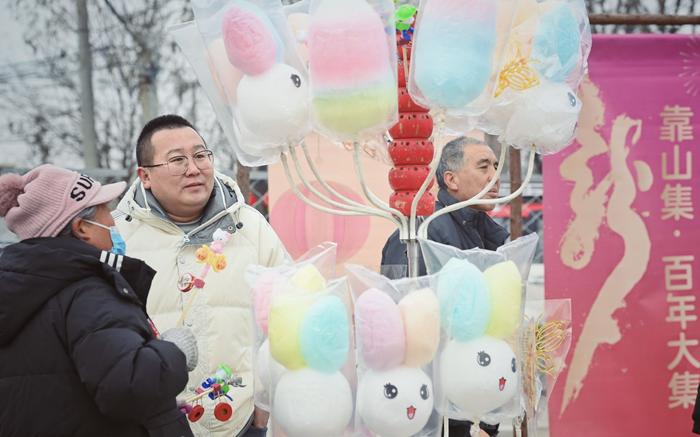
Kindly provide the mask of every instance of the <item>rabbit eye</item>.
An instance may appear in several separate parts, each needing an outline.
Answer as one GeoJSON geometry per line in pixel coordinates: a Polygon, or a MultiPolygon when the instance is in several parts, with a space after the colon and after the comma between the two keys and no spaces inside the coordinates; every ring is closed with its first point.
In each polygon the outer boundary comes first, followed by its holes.
{"type": "Polygon", "coordinates": [[[577,102],[577,98],[570,92],[567,93],[569,101],[572,107],[575,107],[577,102]]]}
{"type": "Polygon", "coordinates": [[[478,353],[477,358],[477,362],[480,366],[485,367],[491,364],[491,358],[489,354],[483,351],[482,351],[478,353]]]}
{"type": "Polygon", "coordinates": [[[511,367],[511,369],[513,373],[516,373],[517,368],[516,367],[516,361],[514,357],[512,360],[511,367]]]}
{"type": "Polygon", "coordinates": [[[384,387],[384,394],[386,398],[391,399],[395,399],[398,394],[398,388],[390,383],[387,383],[384,387]]]}
{"type": "Polygon", "coordinates": [[[296,88],[300,88],[301,84],[301,80],[300,76],[296,74],[292,74],[290,77],[291,80],[296,88]]]}
{"type": "Polygon", "coordinates": [[[428,388],[427,385],[423,384],[421,387],[420,391],[420,395],[423,400],[427,400],[429,396],[428,388]]]}

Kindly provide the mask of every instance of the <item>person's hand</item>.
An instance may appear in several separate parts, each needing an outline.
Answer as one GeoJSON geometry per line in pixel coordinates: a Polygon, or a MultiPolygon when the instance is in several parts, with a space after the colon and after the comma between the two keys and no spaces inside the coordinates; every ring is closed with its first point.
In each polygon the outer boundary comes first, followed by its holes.
{"type": "Polygon", "coordinates": [[[176,399],[176,403],[177,407],[183,414],[187,415],[191,412],[193,407],[190,403],[188,403],[183,399],[176,399]]]}
{"type": "Polygon", "coordinates": [[[254,409],[253,422],[253,426],[256,428],[263,429],[267,427],[269,416],[269,412],[261,409],[256,406],[254,409]]]}
{"type": "Polygon", "coordinates": [[[189,372],[196,368],[198,361],[198,352],[196,339],[191,330],[183,327],[173,328],[166,331],[161,334],[161,340],[168,341],[174,343],[184,354],[186,358],[187,368],[189,372]]]}

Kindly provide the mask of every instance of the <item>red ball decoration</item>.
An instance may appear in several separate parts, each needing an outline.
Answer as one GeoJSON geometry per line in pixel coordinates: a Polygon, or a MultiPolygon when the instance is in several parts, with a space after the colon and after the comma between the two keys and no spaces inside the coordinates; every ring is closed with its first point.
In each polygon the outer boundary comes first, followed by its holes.
{"type": "Polygon", "coordinates": [[[399,122],[390,129],[389,133],[393,139],[418,138],[422,138],[426,139],[431,137],[433,128],[433,121],[431,116],[427,113],[408,112],[399,114],[399,122]]]}
{"type": "MultiPolygon", "coordinates": [[[[409,216],[412,202],[417,192],[409,191],[395,191],[390,198],[390,205],[400,211],[404,216],[409,216]]],[[[416,215],[419,216],[426,216],[431,214],[434,212],[435,204],[435,196],[430,192],[425,192],[421,198],[418,204],[416,215]]]]}
{"type": "MultiPolygon", "coordinates": [[[[428,175],[430,174],[430,170],[429,166],[421,165],[409,165],[405,166],[397,166],[391,169],[388,177],[391,188],[396,191],[412,191],[417,192],[420,188],[428,175]]],[[[429,190],[435,182],[432,180],[428,188],[429,190]]]]}
{"type": "MultiPolygon", "coordinates": [[[[430,140],[433,129],[433,122],[428,109],[420,106],[412,99],[406,87],[409,77],[408,66],[411,56],[412,42],[406,42],[402,37],[401,32],[397,32],[396,39],[399,58],[398,67],[398,92],[399,122],[388,131],[393,141],[387,148],[395,167],[390,170],[388,177],[390,185],[394,191],[390,197],[390,206],[396,209],[406,216],[410,215],[411,203],[425,180],[430,174],[429,166],[433,158],[434,148],[430,140]]],[[[417,205],[417,216],[426,216],[434,213],[435,203],[434,195],[429,191],[435,183],[431,180],[427,192],[423,194],[417,205]]]]}
{"type": "Polygon", "coordinates": [[[430,165],[433,156],[434,150],[432,142],[426,139],[412,138],[414,139],[402,139],[394,140],[388,147],[388,152],[395,166],[416,164],[421,165],[430,165]]]}

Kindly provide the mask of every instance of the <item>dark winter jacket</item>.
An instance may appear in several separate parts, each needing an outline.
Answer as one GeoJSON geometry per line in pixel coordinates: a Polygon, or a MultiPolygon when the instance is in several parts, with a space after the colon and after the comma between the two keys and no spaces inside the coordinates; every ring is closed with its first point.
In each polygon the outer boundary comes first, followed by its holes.
{"type": "MultiPolygon", "coordinates": [[[[439,217],[430,223],[428,230],[428,239],[440,243],[453,246],[461,250],[479,248],[494,250],[503,245],[508,237],[508,232],[494,221],[484,212],[469,207],[465,207],[439,217]]],[[[396,231],[388,239],[383,249],[381,264],[383,273],[391,278],[406,276],[407,257],[405,244],[400,241],[398,231],[396,231]]],[[[438,194],[438,199],[436,203],[436,211],[457,202],[450,194],[441,189],[438,194]]],[[[426,275],[426,267],[421,256],[419,268],[419,275],[426,275]]]]}
{"type": "Polygon", "coordinates": [[[187,381],[185,356],[174,344],[156,339],[144,309],[154,271],[141,261],[102,252],[83,242],[69,237],[31,239],[6,247],[0,256],[0,394],[0,437],[55,436],[152,436],[175,437],[192,435],[185,417],[176,406],[175,396],[183,390],[187,381]]]}

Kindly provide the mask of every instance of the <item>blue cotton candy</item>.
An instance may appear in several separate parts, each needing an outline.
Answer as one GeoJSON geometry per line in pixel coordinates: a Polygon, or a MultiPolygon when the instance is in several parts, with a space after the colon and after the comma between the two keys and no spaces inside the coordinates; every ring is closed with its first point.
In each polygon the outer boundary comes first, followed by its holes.
{"type": "Polygon", "coordinates": [[[570,6],[566,4],[562,4],[544,14],[540,19],[538,28],[534,38],[532,57],[535,61],[533,65],[547,78],[556,82],[564,82],[578,63],[581,40],[581,36],[577,20],[570,6]]]}
{"type": "Polygon", "coordinates": [[[471,24],[467,27],[439,26],[444,23],[426,23],[431,25],[420,29],[419,37],[414,48],[414,83],[430,106],[448,109],[458,109],[463,108],[482,94],[490,78],[496,39],[495,28],[476,23],[471,24]]]}
{"type": "Polygon", "coordinates": [[[300,334],[301,340],[301,349],[304,360],[309,367],[322,372],[331,373],[340,369],[346,361],[349,350],[350,325],[345,306],[338,296],[329,295],[321,298],[309,309],[303,321],[300,334]]]}
{"type": "Polygon", "coordinates": [[[440,303],[441,322],[443,328],[449,337],[461,341],[468,341],[483,335],[488,327],[492,306],[488,285],[482,272],[467,260],[460,260],[453,257],[443,268],[439,273],[438,278],[437,292],[440,303]]]}

